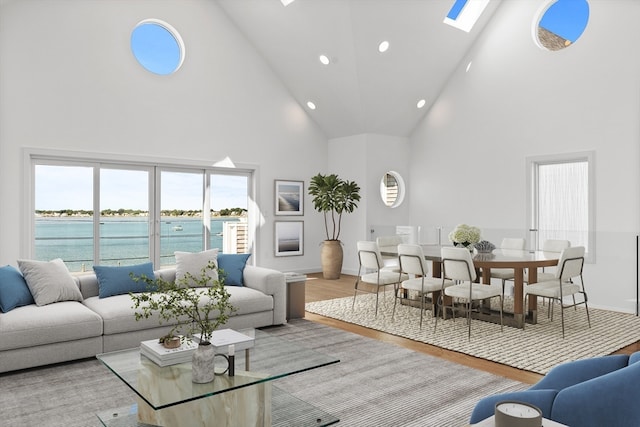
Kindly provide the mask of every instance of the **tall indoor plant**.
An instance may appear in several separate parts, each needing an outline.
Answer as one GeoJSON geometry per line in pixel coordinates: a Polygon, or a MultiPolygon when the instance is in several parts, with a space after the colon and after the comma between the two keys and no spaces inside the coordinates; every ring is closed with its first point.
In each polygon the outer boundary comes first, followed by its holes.
{"type": "Polygon", "coordinates": [[[360,199],[360,188],[356,182],[342,179],[335,174],[325,175],[319,173],[311,178],[308,191],[312,198],[314,209],[324,215],[326,239],[323,243],[321,253],[321,260],[324,279],[339,279],[342,267],[343,253],[339,238],[341,230],[341,222],[343,213],[351,213],[358,207],[357,203],[360,199]]]}

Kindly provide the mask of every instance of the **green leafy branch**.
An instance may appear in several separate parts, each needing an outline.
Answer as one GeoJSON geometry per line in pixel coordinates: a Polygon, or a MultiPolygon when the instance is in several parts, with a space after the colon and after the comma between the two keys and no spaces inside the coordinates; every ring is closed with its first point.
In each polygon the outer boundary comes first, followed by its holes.
{"type": "MultiPolygon", "coordinates": [[[[167,281],[160,277],[153,279],[149,278],[144,275],[138,276],[131,274],[132,280],[146,282],[148,292],[140,293],[130,293],[134,308],[136,320],[147,319],[157,312],[160,324],[176,322],[168,334],[172,336],[182,334],[190,337],[200,332],[202,341],[210,341],[213,333],[217,328],[227,322],[231,313],[236,311],[235,307],[230,303],[230,295],[224,286],[224,279],[215,280],[208,272],[217,269],[215,262],[211,261],[201,271],[199,277],[187,272],[184,277],[174,282],[167,281]]],[[[221,269],[218,274],[223,274],[221,269]]]]}

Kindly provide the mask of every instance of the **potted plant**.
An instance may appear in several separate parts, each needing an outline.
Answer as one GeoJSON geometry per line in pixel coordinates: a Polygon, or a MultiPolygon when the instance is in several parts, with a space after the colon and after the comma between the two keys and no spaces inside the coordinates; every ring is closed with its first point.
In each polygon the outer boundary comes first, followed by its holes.
{"type": "Polygon", "coordinates": [[[214,262],[210,261],[201,271],[201,275],[197,277],[187,272],[184,277],[174,282],[167,281],[160,277],[151,279],[143,275],[138,277],[132,276],[134,280],[141,280],[146,282],[149,292],[130,294],[135,312],[136,320],[149,318],[154,313],[158,314],[160,323],[175,323],[168,334],[161,339],[170,340],[174,337],[181,335],[189,339],[195,334],[200,334],[198,349],[194,352],[192,367],[193,381],[199,383],[212,381],[214,373],[213,364],[214,349],[211,343],[212,334],[221,325],[226,323],[230,315],[235,309],[229,301],[230,295],[224,286],[223,279],[215,280],[207,272],[217,268],[214,262]]]}
{"type": "Polygon", "coordinates": [[[341,179],[336,174],[324,175],[319,173],[311,178],[308,191],[312,198],[314,209],[324,215],[326,239],[323,243],[321,250],[321,261],[324,279],[339,279],[342,267],[343,251],[339,238],[341,230],[341,222],[343,213],[351,213],[358,207],[357,203],[360,199],[360,188],[355,182],[341,179]]]}

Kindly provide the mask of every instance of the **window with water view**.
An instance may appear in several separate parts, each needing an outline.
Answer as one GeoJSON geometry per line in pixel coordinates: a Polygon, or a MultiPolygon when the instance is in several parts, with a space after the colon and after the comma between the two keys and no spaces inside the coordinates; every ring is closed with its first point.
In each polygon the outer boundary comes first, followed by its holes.
{"type": "Polygon", "coordinates": [[[175,264],[174,251],[194,252],[215,248],[225,253],[244,253],[249,251],[250,240],[247,219],[248,211],[250,173],[221,173],[215,170],[173,170],[156,166],[133,166],[97,164],[63,164],[35,162],[34,195],[35,205],[33,250],[35,259],[46,261],[61,257],[71,271],[91,270],[94,265],[132,265],[152,260],[156,267],[175,264]]]}

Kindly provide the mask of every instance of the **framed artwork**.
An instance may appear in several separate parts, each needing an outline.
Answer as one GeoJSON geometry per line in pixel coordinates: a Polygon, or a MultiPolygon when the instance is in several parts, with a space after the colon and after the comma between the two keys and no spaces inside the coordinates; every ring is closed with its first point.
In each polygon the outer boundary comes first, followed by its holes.
{"type": "Polygon", "coordinates": [[[304,191],[304,181],[293,181],[275,180],[275,215],[303,215],[304,191]]]}
{"type": "Polygon", "coordinates": [[[304,221],[275,221],[275,256],[290,256],[303,255],[304,241],[304,221]]]}

